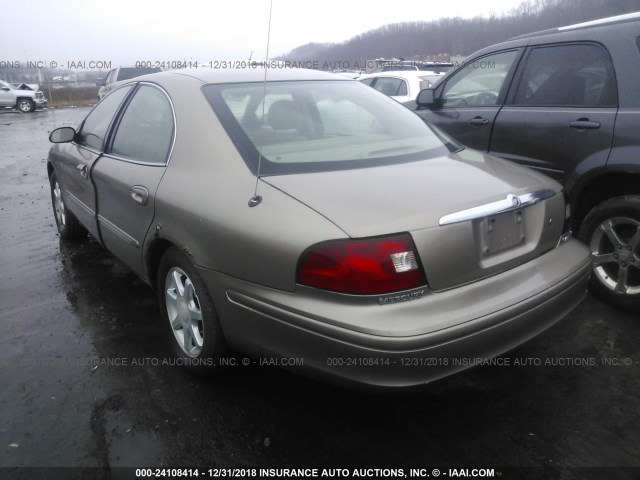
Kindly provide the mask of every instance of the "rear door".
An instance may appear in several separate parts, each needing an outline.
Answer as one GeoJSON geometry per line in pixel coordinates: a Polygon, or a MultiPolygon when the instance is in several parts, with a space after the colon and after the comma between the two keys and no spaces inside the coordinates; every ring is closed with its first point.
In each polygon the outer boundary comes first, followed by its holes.
{"type": "Polygon", "coordinates": [[[106,248],[116,255],[138,274],[143,274],[141,247],[153,220],[155,212],[155,193],[166,168],[173,143],[175,130],[173,109],[167,93],[154,84],[140,83],[114,129],[107,152],[94,167],[92,175],[97,193],[98,222],[102,240],[106,248]]]}
{"type": "Polygon", "coordinates": [[[537,46],[530,48],[520,67],[506,103],[496,118],[489,152],[537,169],[560,181],[565,181],[568,175],[581,161],[588,161],[590,166],[605,165],[611,148],[618,101],[616,81],[610,57],[602,45],[591,43],[573,43],[537,46]]]}
{"type": "Polygon", "coordinates": [[[419,110],[418,114],[439,127],[465,145],[472,148],[487,151],[494,121],[506,97],[521,50],[514,49],[493,53],[473,60],[467,63],[450,77],[445,82],[438,90],[442,89],[440,95],[440,107],[432,110],[419,110]]]}

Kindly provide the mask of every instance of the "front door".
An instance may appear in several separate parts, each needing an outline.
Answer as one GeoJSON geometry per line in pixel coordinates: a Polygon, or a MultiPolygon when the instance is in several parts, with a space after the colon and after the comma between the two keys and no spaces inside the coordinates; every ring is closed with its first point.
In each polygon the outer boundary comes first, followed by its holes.
{"type": "Polygon", "coordinates": [[[438,108],[431,110],[419,110],[418,114],[443,130],[468,147],[488,151],[494,121],[504,101],[518,59],[520,55],[520,50],[507,50],[475,59],[467,63],[445,81],[441,89],[438,108]]]}
{"type": "Polygon", "coordinates": [[[108,99],[96,106],[86,118],[77,132],[73,142],[61,144],[57,152],[55,161],[57,177],[63,189],[62,194],[66,205],[94,237],[99,239],[96,217],[96,198],[94,185],[91,179],[91,173],[97,160],[101,157],[109,128],[118,109],[130,90],[129,86],[117,91],[108,99]]]}

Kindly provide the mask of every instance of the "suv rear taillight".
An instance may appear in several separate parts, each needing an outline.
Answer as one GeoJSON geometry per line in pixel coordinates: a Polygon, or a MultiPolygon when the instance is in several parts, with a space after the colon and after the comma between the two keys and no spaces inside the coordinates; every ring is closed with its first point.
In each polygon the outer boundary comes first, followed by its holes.
{"type": "Polygon", "coordinates": [[[334,241],[313,246],[303,255],[299,271],[299,284],[345,293],[360,294],[381,294],[414,288],[425,284],[425,279],[413,241],[407,233],[388,237],[365,239],[334,241]]]}

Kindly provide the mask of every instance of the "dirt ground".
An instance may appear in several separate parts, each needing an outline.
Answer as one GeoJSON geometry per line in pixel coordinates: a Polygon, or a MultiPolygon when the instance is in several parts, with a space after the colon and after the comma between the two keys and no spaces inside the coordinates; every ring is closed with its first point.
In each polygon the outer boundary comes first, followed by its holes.
{"type": "MultiPolygon", "coordinates": [[[[62,243],[54,226],[46,168],[49,132],[58,126],[76,126],[90,109],[86,107],[21,114],[9,111],[0,113],[0,412],[0,479],[137,478],[132,467],[204,468],[199,478],[248,472],[216,470],[222,468],[345,468],[402,470],[403,476],[427,478],[461,476],[459,469],[493,469],[495,478],[570,479],[640,479],[640,320],[588,297],[569,317],[545,333],[503,357],[502,365],[478,367],[435,383],[417,392],[387,395],[348,391],[267,366],[239,366],[216,378],[201,381],[178,367],[160,364],[170,351],[158,323],[159,313],[154,293],[122,264],[90,239],[77,243],[62,243]]],[[[390,478],[385,471],[368,470],[367,478],[390,478]]]]}

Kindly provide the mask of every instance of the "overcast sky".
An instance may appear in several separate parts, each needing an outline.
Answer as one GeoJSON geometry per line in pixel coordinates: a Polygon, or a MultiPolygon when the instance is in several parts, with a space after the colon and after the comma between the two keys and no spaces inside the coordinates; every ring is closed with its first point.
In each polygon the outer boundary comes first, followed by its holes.
{"type": "MultiPolygon", "coordinates": [[[[3,18],[0,30],[0,62],[33,60],[65,63],[71,61],[110,61],[115,66],[142,60],[151,61],[196,60],[200,62],[233,59],[264,59],[266,48],[270,0],[174,0],[170,2],[159,0],[109,0],[103,1],[81,0],[28,0],[24,2],[0,0],[0,10],[3,18]]],[[[518,6],[523,0],[395,0],[391,2],[377,2],[373,0],[273,0],[270,51],[270,58],[285,53],[300,45],[312,42],[343,42],[359,34],[386,24],[407,21],[428,21],[445,17],[466,17],[498,15],[518,6]]]]}

